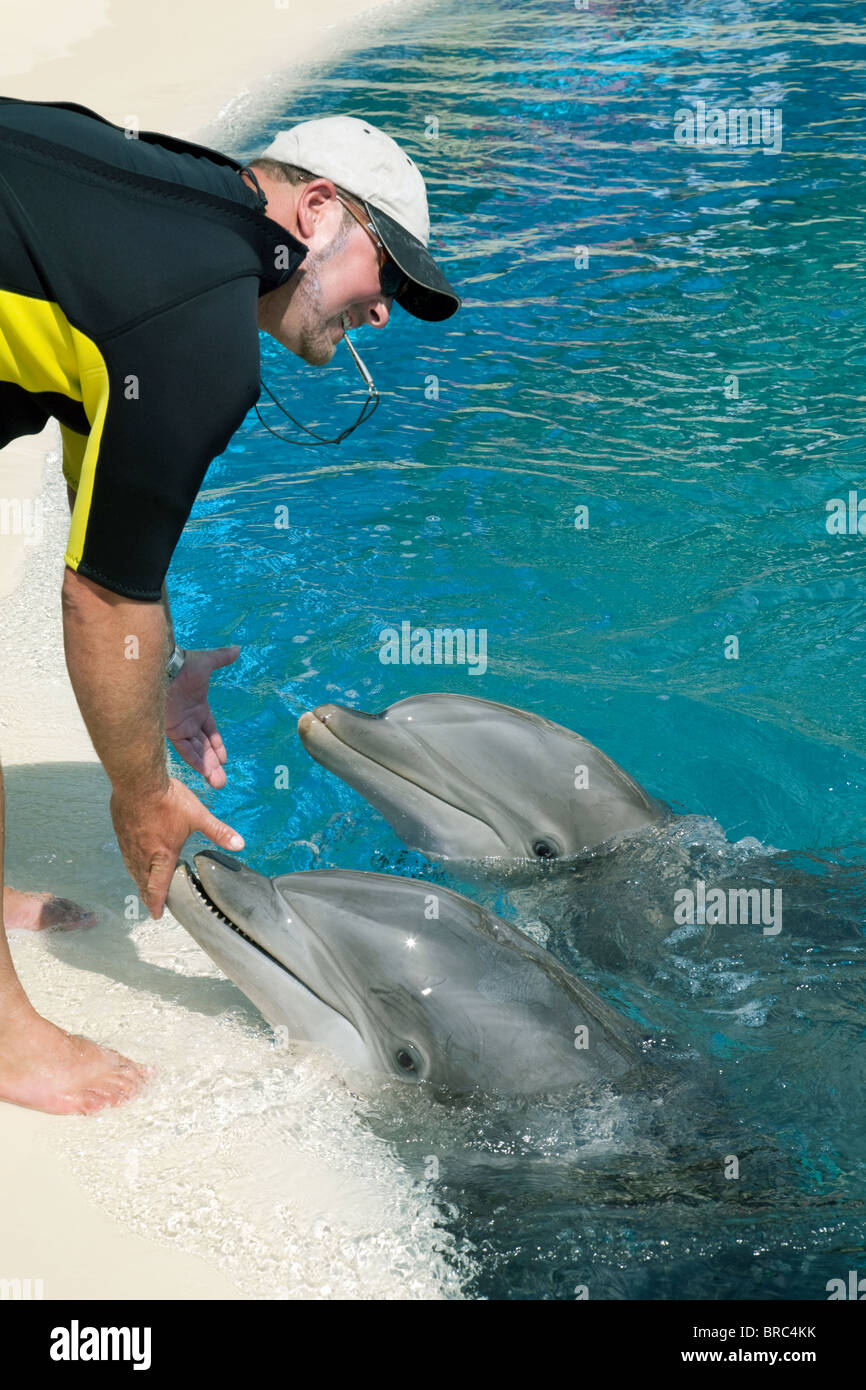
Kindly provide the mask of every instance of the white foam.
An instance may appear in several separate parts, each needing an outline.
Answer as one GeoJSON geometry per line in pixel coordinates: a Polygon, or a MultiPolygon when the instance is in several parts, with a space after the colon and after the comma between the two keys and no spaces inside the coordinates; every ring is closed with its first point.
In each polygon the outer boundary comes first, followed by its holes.
{"type": "Polygon", "coordinates": [[[119,920],[87,933],[12,933],[14,960],[34,1004],[54,1020],[156,1066],[159,1072],[140,1099],[124,1107],[59,1123],[53,1136],[88,1194],[104,1210],[140,1235],[203,1257],[227,1275],[246,1298],[459,1298],[458,1262],[431,1188],[409,1173],[392,1148],[369,1131],[361,1107],[326,1054],[310,1050],[277,1051],[267,1026],[168,914],[159,922],[138,923],[125,937],[119,920]],[[130,969],[129,946],[133,945],[141,970],[130,969]]]}

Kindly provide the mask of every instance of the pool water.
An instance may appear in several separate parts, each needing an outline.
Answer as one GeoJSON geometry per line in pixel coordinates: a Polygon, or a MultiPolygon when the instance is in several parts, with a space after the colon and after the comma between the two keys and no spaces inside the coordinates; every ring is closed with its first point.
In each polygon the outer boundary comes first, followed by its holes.
{"type": "MultiPolygon", "coordinates": [[[[246,859],[270,873],[330,865],[444,877],[407,850],[362,799],[309,760],[294,732],[299,713],[328,700],[374,711],[417,691],[453,690],[534,710],[585,734],[675,809],[719,822],[728,840],[819,854],[854,903],[861,892],[866,741],[863,534],[828,531],[828,502],[862,494],[864,325],[862,5],[788,3],[594,3],[582,12],[558,0],[471,1],[425,10],[337,67],[319,70],[236,152],[250,158],[283,126],[324,113],[363,114],[407,144],[428,180],[435,254],[465,300],[454,319],[428,326],[395,308],[387,330],[354,335],[384,399],[373,419],[338,447],[298,448],[273,439],[253,413],[209,474],[168,576],[176,626],[184,646],[242,643],[241,659],[217,679],[214,700],[230,756],[228,787],[207,801],[246,838],[246,859]],[[488,667],[382,664],[379,633],[409,623],[485,630],[488,667]],[[781,148],[677,143],[675,113],[698,104],[781,111],[781,148]]],[[[610,1095],[578,1117],[552,1110],[454,1109],[446,1125],[431,1101],[387,1085],[364,1119],[412,1169],[440,1134],[442,1219],[475,1256],[467,1297],[597,1297],[824,1298],[827,1279],[845,1276],[862,1244],[865,1151],[855,1105],[863,1084],[862,940],[791,941],[764,964],[738,960],[735,942],[716,971],[688,958],[691,1001],[659,977],[642,984],[596,969],[595,987],[670,1033],[678,1065],[711,1072],[720,1096],[700,1133],[672,1101],[665,1129],[649,1138],[638,1109],[610,1095]],[[735,1130],[756,1155],[750,1191],[718,1183],[718,1159],[735,1130]],[[705,979],[726,969],[745,980],[751,1009],[735,1018],[728,987],[705,979]]],[[[308,367],[263,336],[262,377],[303,423],[333,433],[354,418],[364,392],[344,347],[326,369],[308,367]]],[[[286,424],[263,400],[267,423],[286,424]]]]}

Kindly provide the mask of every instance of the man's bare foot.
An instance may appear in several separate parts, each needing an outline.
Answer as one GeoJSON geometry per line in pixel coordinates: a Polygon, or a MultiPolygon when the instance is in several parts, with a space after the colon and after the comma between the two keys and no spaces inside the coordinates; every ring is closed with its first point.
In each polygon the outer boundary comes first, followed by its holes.
{"type": "Polygon", "coordinates": [[[93,927],[97,921],[94,914],[68,899],[56,897],[49,892],[21,892],[6,886],[3,892],[3,916],[7,929],[41,930],[46,928],[69,929],[93,927]]]}
{"type": "Polygon", "coordinates": [[[104,1048],[83,1037],[69,1034],[44,1019],[28,1006],[14,1010],[0,1025],[0,1100],[53,1114],[86,1114],[125,1102],[137,1095],[152,1074],[152,1070],[138,1065],[109,1048],[104,1048]]]}

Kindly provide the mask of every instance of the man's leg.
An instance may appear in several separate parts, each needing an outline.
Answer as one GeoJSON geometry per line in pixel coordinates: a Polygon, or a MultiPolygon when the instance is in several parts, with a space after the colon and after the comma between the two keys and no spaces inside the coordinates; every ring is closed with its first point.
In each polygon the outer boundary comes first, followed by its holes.
{"type": "MultiPolygon", "coordinates": [[[[62,1030],[41,1017],[31,1005],[14,970],[0,910],[0,1100],[52,1113],[86,1113],[122,1102],[138,1093],[146,1079],[146,1071],[117,1053],[62,1030]]],[[[2,771],[0,767],[0,888],[3,884],[4,802],[2,771]]]]}
{"type": "MultiPolygon", "coordinates": [[[[2,919],[7,930],[16,929],[38,930],[50,927],[64,929],[95,926],[95,917],[90,911],[65,898],[59,898],[48,892],[21,892],[6,884],[2,894],[2,919]]],[[[16,393],[25,400],[17,406],[17,422],[19,429],[29,423],[34,433],[43,428],[47,417],[37,405],[27,400],[27,393],[16,393]],[[34,412],[33,419],[29,421],[21,416],[26,409],[34,412]]],[[[74,505],[75,493],[67,486],[70,511],[74,505]]],[[[4,400],[3,389],[0,383],[0,407],[4,400]]],[[[7,443],[4,437],[0,444],[7,443]]]]}

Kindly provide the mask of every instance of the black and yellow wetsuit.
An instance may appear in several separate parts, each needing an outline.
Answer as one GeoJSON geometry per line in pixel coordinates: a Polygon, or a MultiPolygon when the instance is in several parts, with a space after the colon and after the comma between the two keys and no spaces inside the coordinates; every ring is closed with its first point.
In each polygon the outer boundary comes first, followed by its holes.
{"type": "Polygon", "coordinates": [[[262,198],[239,176],[243,165],[215,150],[145,131],[136,136],[73,103],[33,103],[0,97],[0,447],[19,436],[40,431],[50,416],[61,423],[64,476],[77,493],[65,559],[70,568],[122,596],[158,601],[165,572],[210,461],[222,451],[260,394],[257,298],[292,277],[307,248],[262,211],[262,198]]]}

